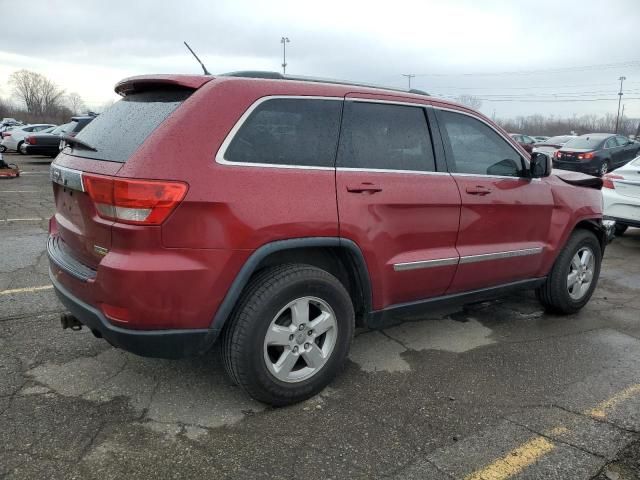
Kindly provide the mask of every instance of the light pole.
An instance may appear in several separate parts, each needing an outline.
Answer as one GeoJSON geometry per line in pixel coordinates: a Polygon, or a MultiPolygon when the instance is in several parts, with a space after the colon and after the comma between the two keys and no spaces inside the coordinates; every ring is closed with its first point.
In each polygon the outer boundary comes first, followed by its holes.
{"type": "Polygon", "coordinates": [[[411,90],[411,79],[415,77],[417,75],[413,74],[400,74],[403,76],[407,78],[408,80],[408,90],[411,90]]]}
{"type": "Polygon", "coordinates": [[[286,74],[286,65],[287,67],[286,58],[286,44],[291,42],[290,41],[288,37],[282,37],[280,41],[283,47],[283,61],[282,66],[283,70],[283,74],[286,74]]]}
{"type": "Polygon", "coordinates": [[[620,90],[618,94],[619,98],[618,110],[616,119],[615,132],[613,133],[618,133],[619,122],[620,112],[621,101],[623,93],[622,91],[623,81],[626,80],[626,77],[622,76],[618,79],[620,82],[620,90]]]}

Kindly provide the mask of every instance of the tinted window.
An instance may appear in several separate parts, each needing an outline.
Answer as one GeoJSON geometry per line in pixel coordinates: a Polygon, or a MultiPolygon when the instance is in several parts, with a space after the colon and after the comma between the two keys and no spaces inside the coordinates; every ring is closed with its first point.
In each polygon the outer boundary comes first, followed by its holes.
{"type": "MultiPolygon", "coordinates": [[[[117,162],[126,162],[131,155],[164,120],[191,94],[192,90],[173,89],[169,90],[156,90],[145,92],[129,94],[91,121],[76,137],[96,148],[96,152],[82,148],[73,143],[73,153],[84,157],[117,162]]],[[[74,123],[73,127],[78,126],[79,131],[81,124],[74,123]]]]}
{"type": "Polygon", "coordinates": [[[586,135],[571,139],[563,146],[567,148],[588,149],[595,149],[599,147],[603,144],[603,137],[595,137],[586,135]]]}
{"type": "Polygon", "coordinates": [[[435,171],[433,151],[424,109],[419,107],[357,102],[346,102],[337,165],[340,167],[424,171],[435,171]]]}
{"type": "Polygon", "coordinates": [[[617,136],[616,139],[617,145],[620,146],[625,146],[630,141],[625,137],[621,136],[617,136]]]}
{"type": "Polygon", "coordinates": [[[449,167],[456,172],[485,175],[520,176],[522,169],[522,157],[502,137],[491,128],[482,122],[466,115],[443,111],[439,113],[443,124],[442,129],[445,142],[448,146],[452,158],[448,158],[448,162],[454,164],[449,167]]]}
{"type": "Polygon", "coordinates": [[[225,153],[225,160],[233,162],[276,164],[285,165],[314,166],[334,167],[342,101],[303,99],[272,99],[260,104],[251,114],[234,137],[225,153]]]}
{"type": "Polygon", "coordinates": [[[618,146],[615,137],[614,137],[607,139],[607,140],[604,145],[604,148],[608,149],[609,148],[614,148],[618,146]]]}

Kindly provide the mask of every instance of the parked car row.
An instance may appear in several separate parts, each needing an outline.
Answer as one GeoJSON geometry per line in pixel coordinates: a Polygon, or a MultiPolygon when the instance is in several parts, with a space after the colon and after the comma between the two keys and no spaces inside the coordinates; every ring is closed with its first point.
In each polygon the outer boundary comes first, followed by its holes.
{"type": "Polygon", "coordinates": [[[72,118],[69,123],[59,126],[49,132],[42,132],[27,136],[20,148],[20,153],[32,155],[41,155],[55,157],[59,153],[61,142],[65,136],[74,137],[87,125],[96,117],[94,116],[78,116],[72,118]]]}
{"type": "Polygon", "coordinates": [[[596,133],[582,135],[569,140],[553,154],[553,166],[560,169],[580,172],[598,176],[602,176],[612,170],[628,163],[640,154],[640,144],[624,136],[604,133],[596,133]]]}
{"type": "Polygon", "coordinates": [[[88,115],[72,117],[70,122],[59,126],[52,124],[34,124],[24,125],[14,120],[6,124],[0,132],[0,152],[13,151],[23,154],[38,155],[42,155],[54,157],[58,154],[62,137],[67,136],[73,137],[78,133],[90,122],[94,119],[96,115],[88,115]]]}

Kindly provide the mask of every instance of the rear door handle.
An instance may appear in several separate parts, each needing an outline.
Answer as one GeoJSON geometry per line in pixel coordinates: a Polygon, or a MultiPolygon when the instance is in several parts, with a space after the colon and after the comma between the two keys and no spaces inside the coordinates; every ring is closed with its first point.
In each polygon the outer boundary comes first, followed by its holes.
{"type": "Polygon", "coordinates": [[[483,196],[491,193],[491,189],[488,188],[480,185],[479,185],[471,187],[471,186],[466,187],[466,192],[469,194],[475,195],[479,195],[483,196]]]}
{"type": "Polygon", "coordinates": [[[348,192],[353,193],[367,193],[371,194],[383,191],[381,187],[369,182],[364,182],[357,185],[347,185],[346,188],[348,192]]]}

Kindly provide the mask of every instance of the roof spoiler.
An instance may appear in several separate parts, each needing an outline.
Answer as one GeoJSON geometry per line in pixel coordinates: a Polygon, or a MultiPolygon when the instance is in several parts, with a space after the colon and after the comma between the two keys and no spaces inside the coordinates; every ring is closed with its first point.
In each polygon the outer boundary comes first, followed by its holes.
{"type": "Polygon", "coordinates": [[[193,89],[197,89],[213,79],[215,77],[208,77],[200,75],[187,75],[170,74],[166,75],[148,75],[129,77],[124,79],[117,83],[114,89],[116,93],[122,96],[135,92],[166,87],[180,87],[193,89]]]}

